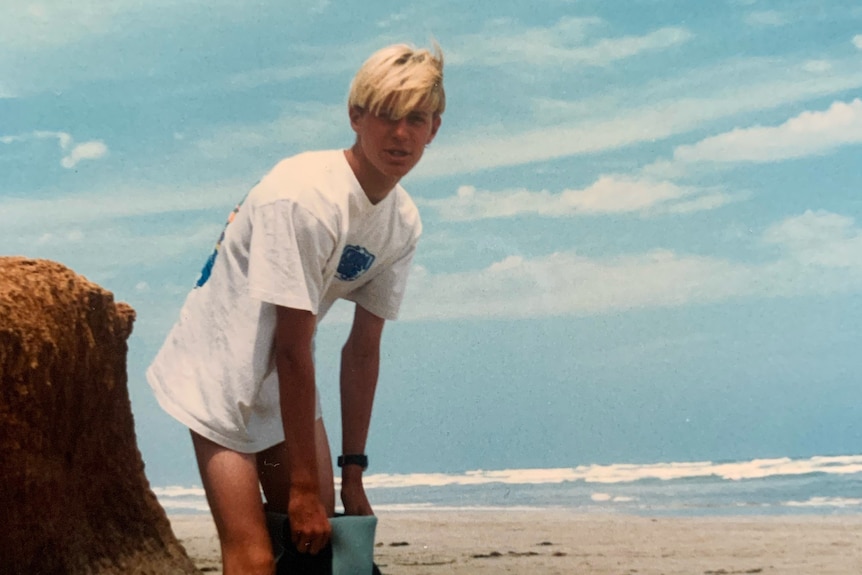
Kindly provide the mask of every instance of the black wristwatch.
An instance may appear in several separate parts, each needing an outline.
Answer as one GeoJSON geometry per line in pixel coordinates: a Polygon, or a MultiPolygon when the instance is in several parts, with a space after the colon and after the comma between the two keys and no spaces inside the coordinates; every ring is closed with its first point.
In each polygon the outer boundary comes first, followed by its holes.
{"type": "Polygon", "coordinates": [[[347,465],[357,465],[361,467],[364,472],[368,467],[368,457],[364,454],[350,454],[338,456],[337,461],[338,467],[342,468],[347,465]]]}

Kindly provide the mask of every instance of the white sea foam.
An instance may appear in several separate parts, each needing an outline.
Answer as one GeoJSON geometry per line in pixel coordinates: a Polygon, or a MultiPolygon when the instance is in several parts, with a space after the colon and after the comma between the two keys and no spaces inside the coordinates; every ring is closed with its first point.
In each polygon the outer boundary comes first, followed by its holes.
{"type": "Polygon", "coordinates": [[[496,506],[488,505],[463,507],[465,506],[439,505],[435,505],[424,503],[417,503],[409,504],[388,504],[374,505],[375,512],[414,512],[419,511],[424,512],[451,511],[463,511],[468,508],[470,512],[477,511],[499,511],[504,510],[508,512],[527,511],[538,511],[555,508],[552,506],[496,506]]]}
{"type": "Polygon", "coordinates": [[[152,490],[159,499],[166,498],[170,498],[186,496],[197,496],[201,497],[205,496],[205,492],[203,488],[198,486],[187,487],[179,486],[168,486],[166,487],[154,487],[152,490]]]}
{"type": "Polygon", "coordinates": [[[211,509],[210,508],[204,496],[199,498],[182,498],[178,499],[170,498],[159,498],[159,501],[163,508],[168,512],[186,511],[207,512],[211,509]]]}
{"type": "Polygon", "coordinates": [[[713,477],[729,480],[755,479],[782,476],[795,476],[813,473],[842,474],[862,473],[862,456],[818,456],[806,459],[777,458],[725,463],[701,462],[677,462],[646,464],[620,464],[579,466],[572,468],[540,469],[518,469],[487,471],[481,470],[469,471],[462,474],[375,474],[367,476],[364,480],[365,488],[434,487],[460,485],[479,485],[495,483],[531,485],[582,481],[588,483],[612,484],[633,482],[647,479],[672,480],[713,477]]]}
{"type": "Polygon", "coordinates": [[[854,498],[828,497],[813,497],[805,501],[792,501],[784,502],[782,505],[789,507],[820,507],[843,508],[859,507],[862,506],[862,499],[854,498]]]}
{"type": "Polygon", "coordinates": [[[618,503],[626,503],[631,502],[637,500],[637,498],[629,496],[623,496],[619,495],[615,496],[611,494],[605,493],[597,492],[591,494],[590,499],[594,502],[603,503],[607,502],[618,503]]]}
{"type": "MultiPolygon", "coordinates": [[[[364,477],[364,484],[369,491],[411,488],[429,489],[450,487],[490,485],[494,484],[532,486],[571,484],[603,485],[607,488],[584,493],[591,503],[601,505],[624,504],[634,502],[647,504],[637,494],[630,491],[636,482],[646,480],[658,480],[672,489],[676,480],[725,480],[729,487],[743,480],[789,478],[812,474],[846,476],[862,473],[862,455],[844,456],[818,456],[805,459],[780,458],[718,463],[708,462],[676,462],[645,464],[588,465],[569,468],[541,469],[477,470],[454,474],[434,473],[412,474],[372,474],[364,477]],[[618,493],[621,488],[627,492],[618,493]]],[[[168,486],[153,488],[154,492],[165,509],[172,511],[208,511],[204,491],[201,487],[168,486]]],[[[809,500],[765,504],[799,508],[829,507],[862,508],[862,499],[819,497],[814,491],[809,500]]],[[[418,502],[404,502],[410,509],[449,508],[445,498],[432,505],[418,502]]],[[[397,504],[390,503],[381,509],[403,509],[397,504]]],[[[392,494],[383,497],[390,500],[402,498],[392,494]]],[[[548,503],[553,505],[553,496],[549,496],[548,503]]]]}

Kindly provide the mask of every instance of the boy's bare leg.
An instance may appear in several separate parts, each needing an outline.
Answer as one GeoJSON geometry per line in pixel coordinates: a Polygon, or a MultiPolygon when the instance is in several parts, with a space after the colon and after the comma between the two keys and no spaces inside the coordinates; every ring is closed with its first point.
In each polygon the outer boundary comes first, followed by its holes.
{"type": "MultiPolygon", "coordinates": [[[[269,508],[276,512],[287,513],[288,505],[289,482],[286,447],[283,442],[257,454],[257,462],[259,477],[269,508]]],[[[315,423],[315,440],[321,501],[324,506],[329,517],[334,516],[335,502],[335,495],[332,462],[327,434],[322,419],[317,419],[315,423]]]]}
{"type": "Polygon", "coordinates": [[[223,575],[274,575],[275,567],[272,549],[266,525],[259,485],[255,458],[254,454],[243,454],[223,447],[192,432],[193,442],[206,495],[218,531],[222,553],[223,575]]]}

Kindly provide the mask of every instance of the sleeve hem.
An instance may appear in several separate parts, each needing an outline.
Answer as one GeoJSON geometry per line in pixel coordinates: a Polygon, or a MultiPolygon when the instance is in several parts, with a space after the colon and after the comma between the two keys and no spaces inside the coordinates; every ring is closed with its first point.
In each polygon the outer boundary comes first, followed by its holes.
{"type": "Polygon", "coordinates": [[[393,321],[397,319],[399,310],[383,304],[356,299],[355,299],[349,294],[345,299],[359,305],[368,311],[388,321],[393,321]]]}
{"type": "Polygon", "coordinates": [[[293,297],[289,294],[277,294],[264,290],[251,288],[249,291],[249,296],[262,302],[284,307],[309,311],[316,316],[319,308],[306,298],[300,297],[293,297]]]}

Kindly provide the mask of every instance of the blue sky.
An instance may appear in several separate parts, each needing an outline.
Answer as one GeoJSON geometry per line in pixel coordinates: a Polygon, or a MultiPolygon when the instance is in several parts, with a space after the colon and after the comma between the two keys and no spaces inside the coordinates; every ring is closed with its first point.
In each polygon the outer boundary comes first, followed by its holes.
{"type": "MultiPolygon", "coordinates": [[[[858,360],[862,314],[862,7],[852,1],[549,1],[535,5],[510,2],[275,2],[141,0],[0,2],[0,253],[55,259],[111,290],[139,312],[129,352],[129,383],[140,443],[152,482],[189,484],[198,480],[185,431],[156,407],[143,376],[236,201],[280,158],[307,149],[346,147],[353,143],[344,101],[355,68],[375,49],[399,40],[425,45],[434,37],[446,52],[448,106],[440,133],[418,168],[403,182],[422,210],[425,230],[400,320],[386,327],[383,368],[369,451],[376,472],[425,472],[858,453],[862,432],[862,363],[858,360]]],[[[319,380],[331,436],[338,442],[336,364],[349,310],[341,306],[321,325],[318,341],[319,380]]]]}

